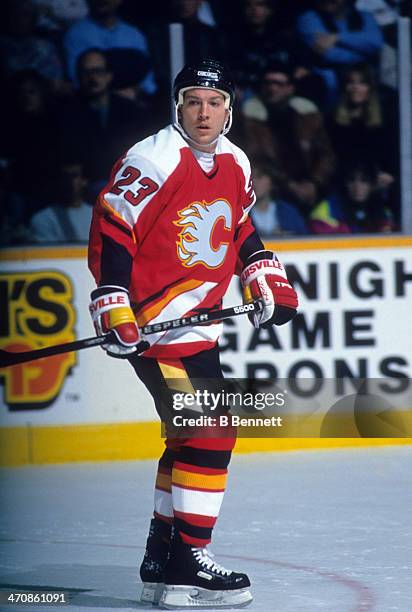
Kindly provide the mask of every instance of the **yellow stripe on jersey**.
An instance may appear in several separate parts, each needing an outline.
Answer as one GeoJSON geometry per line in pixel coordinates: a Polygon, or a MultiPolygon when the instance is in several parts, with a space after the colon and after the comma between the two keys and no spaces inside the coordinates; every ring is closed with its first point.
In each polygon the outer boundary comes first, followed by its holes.
{"type": "Polygon", "coordinates": [[[113,208],[103,197],[99,197],[99,203],[102,207],[103,209],[107,210],[110,214],[111,215],[118,218],[119,219],[124,223],[130,227],[131,231],[131,236],[134,243],[136,243],[136,238],[134,233],[133,228],[122,216],[122,215],[113,208]]]}

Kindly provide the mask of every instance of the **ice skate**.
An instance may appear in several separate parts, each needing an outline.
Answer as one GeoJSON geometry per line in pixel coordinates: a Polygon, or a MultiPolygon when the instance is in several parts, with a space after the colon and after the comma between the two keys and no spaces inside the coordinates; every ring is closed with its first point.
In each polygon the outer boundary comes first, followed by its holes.
{"type": "Polygon", "coordinates": [[[196,548],[182,542],[179,534],[175,533],[173,537],[170,556],[166,566],[164,575],[165,587],[159,602],[160,607],[166,609],[193,608],[236,608],[248,605],[253,599],[249,588],[251,584],[247,575],[229,570],[215,562],[211,553],[205,548],[196,548]]]}
{"type": "Polygon", "coordinates": [[[170,526],[156,518],[151,520],[149,533],[147,541],[145,554],[140,569],[140,577],[143,583],[143,587],[140,599],[141,603],[147,603],[158,604],[164,589],[164,569],[168,558],[170,542],[170,526]]]}

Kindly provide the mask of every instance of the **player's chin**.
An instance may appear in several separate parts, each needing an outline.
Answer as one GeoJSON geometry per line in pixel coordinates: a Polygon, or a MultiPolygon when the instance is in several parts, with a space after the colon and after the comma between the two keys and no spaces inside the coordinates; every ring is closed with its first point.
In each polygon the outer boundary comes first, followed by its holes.
{"type": "Polygon", "coordinates": [[[216,136],[211,130],[200,129],[196,129],[196,140],[204,144],[209,144],[215,140],[216,136]]]}

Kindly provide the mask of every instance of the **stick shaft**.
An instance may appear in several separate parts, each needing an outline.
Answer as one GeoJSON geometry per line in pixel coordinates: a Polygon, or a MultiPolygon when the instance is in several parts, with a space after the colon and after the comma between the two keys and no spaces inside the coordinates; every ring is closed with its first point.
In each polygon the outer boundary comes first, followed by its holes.
{"type": "MultiPolygon", "coordinates": [[[[103,336],[97,336],[34,350],[15,353],[0,350],[0,368],[7,367],[42,358],[102,345],[110,342],[116,342],[115,338],[110,338],[110,334],[103,336]]],[[[205,324],[234,317],[243,314],[248,314],[254,312],[259,312],[262,308],[261,303],[257,301],[252,303],[231,307],[225,309],[162,322],[157,324],[153,324],[147,325],[141,328],[142,334],[147,335],[185,327],[205,324]]]]}
{"type": "Polygon", "coordinates": [[[95,346],[99,346],[108,341],[107,336],[97,336],[83,339],[82,339],[71,342],[28,351],[14,353],[6,351],[0,350],[0,368],[12,366],[21,363],[68,352],[76,351],[95,346]]]}
{"type": "Polygon", "coordinates": [[[142,334],[151,334],[183,327],[205,324],[216,321],[222,320],[243,314],[248,314],[254,312],[260,312],[262,308],[261,302],[257,301],[249,304],[244,304],[217,311],[206,312],[201,314],[185,317],[178,319],[166,321],[156,324],[150,324],[142,327],[141,330],[142,334]]]}

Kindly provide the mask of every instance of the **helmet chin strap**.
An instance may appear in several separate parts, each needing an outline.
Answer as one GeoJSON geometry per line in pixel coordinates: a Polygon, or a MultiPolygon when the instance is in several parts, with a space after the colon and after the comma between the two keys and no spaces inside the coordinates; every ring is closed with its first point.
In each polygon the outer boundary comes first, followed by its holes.
{"type": "MultiPolygon", "coordinates": [[[[198,146],[202,146],[202,145],[189,136],[182,126],[179,121],[178,110],[179,104],[175,104],[175,119],[173,125],[177,129],[184,139],[198,146]]],[[[220,137],[221,136],[226,135],[229,131],[232,125],[232,109],[230,106],[229,111],[229,116],[222,131],[220,133],[214,140],[206,145],[209,146],[217,143],[220,137]]]]}

